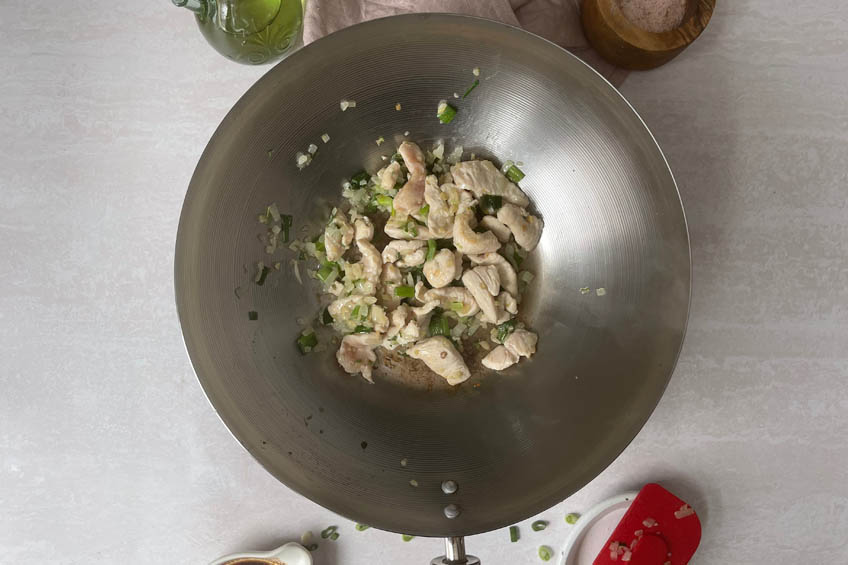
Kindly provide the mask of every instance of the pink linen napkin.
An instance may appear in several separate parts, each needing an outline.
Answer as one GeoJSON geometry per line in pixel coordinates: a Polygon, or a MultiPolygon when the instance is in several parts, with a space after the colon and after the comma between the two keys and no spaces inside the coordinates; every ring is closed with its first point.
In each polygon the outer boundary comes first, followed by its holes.
{"type": "Polygon", "coordinates": [[[580,0],[307,0],[304,18],[304,45],[309,43],[327,34],[360,22],[391,15],[418,12],[448,12],[482,17],[521,27],[545,38],[565,48],[589,64],[616,86],[620,86],[628,74],[626,70],[617,68],[604,61],[588,44],[582,31],[580,20],[580,0]]]}

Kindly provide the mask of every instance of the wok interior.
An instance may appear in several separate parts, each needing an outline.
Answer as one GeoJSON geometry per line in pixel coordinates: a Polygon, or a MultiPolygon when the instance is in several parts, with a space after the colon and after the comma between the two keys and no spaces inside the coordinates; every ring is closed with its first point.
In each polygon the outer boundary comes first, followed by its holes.
{"type": "Polygon", "coordinates": [[[177,244],[176,283],[178,308],[189,354],[208,397],[234,435],[268,470],[293,489],[350,518],[379,528],[419,535],[467,535],[511,524],[562,500],[597,475],[635,436],[661,397],[681,345],[688,308],[690,271],[687,232],[676,188],[658,147],[635,113],[603,79],[559,48],[521,31],[487,21],[455,16],[418,15],[397,17],[356,26],[312,44],[272,70],[249,91],[227,117],[203,154],[186,198],[177,244]],[[345,374],[336,363],[333,349],[301,357],[295,346],[299,318],[313,320],[318,308],[317,285],[295,281],[287,249],[271,261],[257,237],[264,229],[255,218],[271,201],[294,217],[294,234],[302,238],[301,226],[320,221],[328,203],[340,203],[340,182],[364,166],[372,173],[404,138],[426,147],[439,139],[465,146],[465,153],[521,161],[527,176],[521,184],[546,224],[535,258],[535,275],[521,308],[524,320],[540,335],[537,355],[501,373],[486,373],[458,387],[417,387],[380,379],[375,385],[345,374]],[[441,125],[435,116],[438,101],[464,91],[473,82],[472,68],[481,68],[480,84],[466,100],[453,100],[460,111],[452,125],[441,125]],[[284,263],[261,287],[253,283],[256,261],[284,263]],[[298,172],[293,157],[313,142],[320,147],[310,166],[298,172]],[[448,502],[461,506],[461,516],[449,521],[442,512],[448,502]],[[439,486],[447,478],[459,483],[459,492],[446,496],[439,486]],[[357,107],[341,113],[340,99],[355,99],[357,107]],[[247,320],[250,309],[260,312],[258,321],[247,320]]]}

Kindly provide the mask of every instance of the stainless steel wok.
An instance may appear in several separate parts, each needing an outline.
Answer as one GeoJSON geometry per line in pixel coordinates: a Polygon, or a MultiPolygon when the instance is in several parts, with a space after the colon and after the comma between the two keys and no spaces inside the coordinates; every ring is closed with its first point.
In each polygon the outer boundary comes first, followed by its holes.
{"type": "MultiPolygon", "coordinates": [[[[361,24],[314,42],[271,70],[242,97],[216,131],[197,166],[184,203],[176,246],[176,300],[187,349],[208,398],[232,433],[266,469],[295,491],[344,516],[383,529],[422,536],[459,537],[504,527],[546,509],[582,487],[615,459],[645,423],[665,389],[683,341],[690,293],[690,259],[686,224],[675,182],[653,136],[621,95],[593,70],[557,46],[524,31],[485,20],[449,15],[404,15],[361,24]],[[427,146],[439,138],[482,156],[522,161],[527,176],[521,184],[546,223],[523,316],[540,335],[538,354],[502,373],[486,373],[456,388],[383,379],[373,385],[342,373],[331,350],[304,356],[297,352],[298,318],[312,319],[318,308],[316,288],[297,284],[286,249],[270,261],[257,237],[264,229],[255,219],[270,201],[294,216],[294,233],[326,212],[323,204],[340,200],[340,182],[364,166],[373,173],[409,131],[409,138],[427,146]],[[457,104],[459,115],[449,126],[438,123],[435,106],[445,97],[457,104]],[[256,261],[284,263],[261,287],[253,283],[256,261]],[[299,172],[293,156],[313,142],[320,147],[310,166],[299,172]],[[480,84],[466,100],[452,98],[472,84],[474,67],[481,69],[480,84]],[[356,100],[358,106],[341,113],[340,99],[356,100]],[[459,484],[454,494],[442,492],[445,479],[459,484]],[[247,319],[251,309],[260,312],[257,322],[247,319]]],[[[448,555],[459,560],[461,539],[455,539],[448,555]]]]}

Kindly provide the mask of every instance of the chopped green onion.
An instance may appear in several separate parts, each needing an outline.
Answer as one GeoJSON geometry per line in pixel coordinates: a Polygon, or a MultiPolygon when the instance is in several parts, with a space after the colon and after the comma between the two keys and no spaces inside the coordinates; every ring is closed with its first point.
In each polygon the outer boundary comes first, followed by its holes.
{"type": "Polygon", "coordinates": [[[511,319],[497,326],[496,325],[497,333],[497,338],[502,344],[508,336],[514,331],[516,324],[515,319],[511,319]]]}
{"type": "Polygon", "coordinates": [[[431,318],[428,329],[430,336],[437,336],[439,335],[449,337],[451,336],[451,332],[448,320],[446,317],[435,313],[431,318]]]}
{"type": "Polygon", "coordinates": [[[317,338],[314,332],[304,335],[299,336],[297,340],[297,344],[302,354],[306,354],[312,351],[318,343],[317,338]]]}
{"type": "Polygon", "coordinates": [[[485,194],[480,199],[480,207],[484,214],[491,215],[495,215],[502,206],[503,201],[502,196],[485,194]]]}
{"type": "Polygon", "coordinates": [[[313,543],[306,546],[305,547],[308,551],[312,552],[318,549],[318,545],[317,543],[313,543]]]}
{"type": "Polygon", "coordinates": [[[552,558],[553,554],[553,550],[548,546],[543,545],[539,547],[538,553],[541,560],[547,562],[552,558]]]}
{"type": "Polygon", "coordinates": [[[351,313],[351,318],[353,318],[358,317],[360,309],[360,305],[356,305],[353,309],[351,313]]]}
{"type": "Polygon", "coordinates": [[[290,228],[293,224],[293,215],[281,215],[281,224],[283,236],[283,243],[289,243],[289,232],[290,228]]]}
{"type": "Polygon", "coordinates": [[[334,271],[337,272],[340,270],[338,264],[334,262],[324,262],[316,273],[317,277],[322,281],[327,281],[334,271]]]}
{"type": "Polygon", "coordinates": [[[376,201],[378,205],[388,210],[389,211],[393,210],[393,199],[389,196],[381,194],[376,195],[376,201]]]}
{"type": "Polygon", "coordinates": [[[446,102],[444,100],[439,104],[437,116],[442,124],[447,124],[451,123],[456,116],[457,112],[457,109],[446,102]]]}
{"type": "Polygon", "coordinates": [[[460,302],[451,302],[450,305],[450,309],[455,312],[459,312],[464,311],[465,307],[464,303],[460,302]]]}
{"type": "Polygon", "coordinates": [[[533,531],[540,531],[544,530],[548,526],[548,522],[543,520],[537,520],[537,521],[532,522],[531,527],[533,531]]]}
{"type": "Polygon", "coordinates": [[[365,170],[359,172],[352,176],[350,180],[352,189],[357,190],[363,186],[363,181],[367,182],[370,176],[365,170]]]}
{"type": "Polygon", "coordinates": [[[399,152],[395,152],[390,158],[391,161],[394,161],[400,163],[398,164],[403,164],[403,159],[399,152]]]}
{"type": "Polygon", "coordinates": [[[519,267],[520,267],[523,262],[524,258],[524,256],[516,249],[513,254],[513,258],[518,268],[519,267]]]}
{"type": "Polygon", "coordinates": [[[437,245],[435,240],[431,239],[427,241],[428,249],[426,260],[428,261],[433,259],[436,253],[437,249],[437,245]]]}
{"type": "Polygon", "coordinates": [[[371,327],[362,325],[357,325],[354,330],[353,333],[357,334],[366,333],[370,333],[374,330],[371,327]]]}
{"type": "Polygon", "coordinates": [[[565,516],[565,520],[567,523],[572,525],[576,523],[580,517],[580,515],[576,513],[570,513],[565,516]]]}
{"type": "Polygon", "coordinates": [[[325,325],[329,325],[333,323],[333,318],[331,314],[330,313],[328,308],[324,308],[322,315],[322,323],[325,325]]]}
{"type": "Polygon", "coordinates": [[[507,178],[513,182],[516,183],[522,180],[526,175],[519,168],[514,165],[512,165],[507,169],[506,174],[507,178]]]}
{"type": "Polygon", "coordinates": [[[395,295],[402,298],[410,298],[414,297],[414,288],[411,286],[397,286],[395,289],[395,295]]]}
{"type": "Polygon", "coordinates": [[[358,531],[364,531],[370,528],[370,526],[364,524],[358,523],[355,525],[355,529],[358,531]]]}
{"type": "Polygon", "coordinates": [[[258,320],[258,312],[256,311],[250,311],[249,310],[248,315],[249,320],[253,321],[258,320]]]}
{"type": "Polygon", "coordinates": [[[336,526],[330,526],[320,532],[321,538],[326,539],[339,528],[336,526]]]}
{"type": "Polygon", "coordinates": [[[405,231],[414,237],[418,236],[418,231],[416,223],[413,219],[409,219],[406,224],[404,230],[405,231]]]}
{"type": "Polygon", "coordinates": [[[420,208],[418,212],[419,215],[425,217],[425,218],[428,216],[430,208],[428,204],[426,204],[420,208]]]}
{"type": "Polygon", "coordinates": [[[463,100],[479,85],[479,80],[475,80],[472,84],[465,92],[462,96],[463,100]]]}
{"type": "Polygon", "coordinates": [[[520,536],[519,535],[519,530],[518,526],[512,526],[509,528],[510,540],[513,544],[514,543],[518,541],[520,536]]]}
{"type": "Polygon", "coordinates": [[[323,253],[325,253],[326,250],[325,245],[320,239],[316,238],[314,241],[315,247],[316,247],[316,251],[323,253]]]}
{"type": "Polygon", "coordinates": [[[590,293],[591,289],[588,287],[581,287],[580,290],[581,294],[585,295],[590,293]]]}
{"type": "Polygon", "coordinates": [[[403,533],[402,538],[404,542],[408,542],[415,538],[416,537],[411,535],[405,534],[404,535],[403,533]]]}
{"type": "Polygon", "coordinates": [[[269,271],[268,266],[262,265],[261,269],[255,281],[257,285],[261,286],[264,285],[267,275],[269,271]]]}
{"type": "Polygon", "coordinates": [[[332,541],[334,541],[338,539],[340,534],[337,532],[332,532],[334,533],[330,534],[329,539],[332,541]]]}

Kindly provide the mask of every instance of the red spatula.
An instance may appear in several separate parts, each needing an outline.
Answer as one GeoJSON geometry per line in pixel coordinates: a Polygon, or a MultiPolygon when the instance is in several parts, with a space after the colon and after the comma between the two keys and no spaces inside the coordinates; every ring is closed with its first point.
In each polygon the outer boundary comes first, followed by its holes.
{"type": "Polygon", "coordinates": [[[701,536],[701,525],[696,513],[690,506],[657,484],[647,484],[642,488],[594,561],[592,565],[619,565],[624,562],[633,565],[687,565],[698,546],[701,536]]]}

